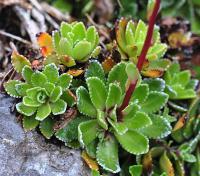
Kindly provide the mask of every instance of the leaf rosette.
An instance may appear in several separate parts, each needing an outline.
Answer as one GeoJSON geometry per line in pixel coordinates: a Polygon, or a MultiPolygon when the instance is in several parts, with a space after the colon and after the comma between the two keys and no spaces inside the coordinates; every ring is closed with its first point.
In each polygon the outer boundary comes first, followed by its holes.
{"type": "Polygon", "coordinates": [[[149,138],[154,138],[156,139],[165,137],[171,132],[171,127],[168,121],[163,117],[156,114],[162,107],[164,107],[168,99],[168,95],[163,92],[166,83],[161,79],[157,79],[155,84],[154,80],[150,80],[145,82],[139,81],[128,106],[123,110],[120,116],[118,112],[118,109],[122,103],[125,94],[126,88],[130,81],[139,77],[138,72],[133,63],[128,63],[122,62],[113,67],[106,78],[101,64],[96,61],[91,61],[89,66],[85,74],[87,88],[82,86],[78,88],[76,92],[77,96],[77,105],[80,112],[85,115],[91,117],[91,120],[80,123],[78,127],[78,135],[80,144],[85,148],[89,155],[92,153],[91,157],[95,157],[100,165],[106,170],[115,173],[119,172],[120,168],[118,158],[118,142],[127,152],[138,155],[148,152],[149,144],[149,138]],[[155,86],[156,84],[160,86],[155,86]]]}
{"type": "Polygon", "coordinates": [[[76,62],[80,62],[79,63],[88,61],[89,58],[96,57],[100,52],[100,46],[98,46],[99,42],[99,36],[95,27],[91,26],[86,29],[86,28],[82,22],[74,22],[70,24],[62,21],[59,31],[54,31],[52,36],[46,33],[43,33],[39,34],[38,39],[38,43],[41,48],[42,53],[45,58],[45,60],[44,64],[54,63],[57,64],[62,64],[68,67],[70,67],[76,65],[76,62]]]}

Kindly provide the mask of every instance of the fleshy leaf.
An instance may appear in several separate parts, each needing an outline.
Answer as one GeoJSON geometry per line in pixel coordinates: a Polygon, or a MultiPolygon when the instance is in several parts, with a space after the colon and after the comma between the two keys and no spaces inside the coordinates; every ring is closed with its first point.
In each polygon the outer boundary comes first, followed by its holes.
{"type": "Polygon", "coordinates": [[[17,91],[16,90],[15,86],[20,83],[22,82],[18,80],[11,80],[9,81],[5,83],[4,82],[4,87],[7,93],[12,97],[16,98],[20,98],[21,97],[17,91]]]}
{"type": "Polygon", "coordinates": [[[142,174],[142,165],[134,165],[129,167],[129,172],[131,175],[132,176],[141,176],[142,174]]]}
{"type": "Polygon", "coordinates": [[[159,163],[162,170],[162,171],[166,172],[168,176],[174,176],[175,175],[174,170],[172,163],[168,157],[166,153],[166,151],[161,157],[159,163]]]}
{"type": "Polygon", "coordinates": [[[125,90],[125,85],[128,77],[127,76],[126,71],[125,73],[126,65],[126,64],[122,62],[118,64],[113,67],[109,73],[108,78],[108,83],[112,83],[116,82],[119,83],[119,84],[121,88],[123,93],[125,90]]]}
{"type": "Polygon", "coordinates": [[[114,137],[108,136],[108,137],[103,140],[103,141],[98,143],[97,151],[96,155],[98,164],[104,169],[113,173],[118,173],[120,170],[118,155],[118,145],[116,139],[114,137]]]}
{"type": "Polygon", "coordinates": [[[144,78],[143,83],[148,84],[149,88],[149,91],[156,91],[160,92],[164,91],[165,87],[165,81],[159,78],[154,78],[156,79],[148,78],[150,79],[145,79],[144,78]]]}
{"type": "Polygon", "coordinates": [[[140,105],[139,107],[138,105],[134,103],[130,103],[123,111],[123,113],[122,111],[125,120],[128,120],[133,118],[138,110],[140,109],[140,105]]]}
{"type": "Polygon", "coordinates": [[[151,92],[150,92],[145,102],[141,104],[143,105],[140,106],[142,106],[141,110],[147,113],[150,113],[155,112],[159,110],[164,106],[168,99],[168,95],[162,92],[159,92],[153,91],[151,92]]]}
{"type": "Polygon", "coordinates": [[[65,38],[61,38],[60,42],[59,43],[59,54],[62,55],[71,56],[72,54],[73,47],[69,40],[68,40],[65,38]]]}
{"type": "Polygon", "coordinates": [[[84,87],[80,86],[77,90],[76,92],[77,98],[77,104],[79,111],[83,114],[87,115],[91,117],[96,117],[97,111],[96,113],[96,109],[92,103],[88,92],[84,87]]]}
{"type": "Polygon", "coordinates": [[[97,120],[88,120],[90,121],[83,122],[79,124],[78,129],[78,136],[79,142],[80,142],[82,146],[86,146],[92,142],[97,136],[98,127],[97,120]]]}
{"type": "Polygon", "coordinates": [[[58,139],[66,143],[71,142],[75,140],[78,140],[78,126],[80,123],[88,120],[88,118],[84,117],[78,117],[74,119],[67,123],[67,125],[63,128],[57,131],[55,135],[58,139]]]}
{"type": "Polygon", "coordinates": [[[54,120],[50,117],[48,117],[41,122],[40,123],[40,130],[43,135],[48,139],[50,139],[54,133],[54,129],[53,128],[54,124],[54,120]]]}
{"type": "Polygon", "coordinates": [[[77,22],[79,23],[74,24],[72,31],[72,32],[74,35],[74,41],[79,40],[77,41],[83,40],[86,36],[86,30],[84,24],[81,22],[77,22]]]}
{"type": "Polygon", "coordinates": [[[149,86],[146,84],[141,84],[137,87],[136,88],[132,95],[131,100],[132,101],[136,100],[137,99],[140,103],[144,102],[147,98],[149,93],[149,86]]]}
{"type": "Polygon", "coordinates": [[[89,156],[84,150],[81,155],[84,160],[89,167],[90,169],[98,171],[96,170],[99,170],[99,167],[96,161],[89,156]]]}
{"type": "Polygon", "coordinates": [[[17,92],[20,96],[25,96],[26,95],[26,91],[32,87],[30,84],[26,83],[19,83],[21,84],[17,84],[16,83],[15,88],[17,92]]]}
{"type": "Polygon", "coordinates": [[[57,115],[62,114],[65,112],[67,107],[67,103],[63,100],[60,99],[55,102],[50,104],[53,115],[57,115]]]}
{"type": "Polygon", "coordinates": [[[44,57],[51,54],[53,51],[53,47],[52,38],[48,33],[44,32],[40,33],[37,37],[38,45],[40,46],[42,54],[44,57]]]}
{"type": "Polygon", "coordinates": [[[165,137],[171,133],[171,128],[170,124],[167,120],[162,117],[154,115],[152,115],[150,116],[152,123],[152,124],[144,128],[143,128],[140,130],[142,133],[150,138],[158,139],[161,138],[165,137]]]}
{"type": "Polygon", "coordinates": [[[132,118],[127,120],[125,119],[126,126],[131,130],[134,130],[143,128],[148,126],[152,124],[152,122],[148,115],[146,113],[142,112],[138,112],[140,111],[136,112],[137,113],[132,115],[134,116],[132,118]]]}
{"type": "Polygon", "coordinates": [[[58,101],[58,100],[62,94],[62,88],[60,86],[56,86],[58,87],[55,87],[50,96],[50,101],[54,103],[54,102],[58,101]]]}
{"type": "Polygon", "coordinates": [[[149,147],[148,142],[148,138],[147,138],[143,135],[138,132],[133,130],[131,132],[130,130],[128,131],[122,135],[115,133],[115,135],[117,138],[117,139],[124,149],[130,153],[137,155],[146,153],[147,152],[149,147]]]}
{"type": "Polygon", "coordinates": [[[41,72],[37,71],[33,73],[31,79],[32,84],[35,86],[43,87],[43,85],[47,82],[47,78],[46,75],[41,72]]]}
{"type": "Polygon", "coordinates": [[[60,76],[58,79],[57,86],[61,86],[63,90],[64,90],[68,89],[70,85],[72,80],[72,76],[66,73],[65,73],[61,75],[60,76]]]}
{"type": "Polygon", "coordinates": [[[91,43],[90,43],[86,41],[80,41],[80,42],[76,44],[73,50],[73,53],[72,54],[75,59],[79,61],[80,61],[90,54],[91,50],[91,43]]]}
{"type": "Polygon", "coordinates": [[[23,119],[23,128],[28,131],[34,129],[38,126],[39,122],[39,121],[34,118],[34,116],[24,116],[23,119]]]}
{"type": "Polygon", "coordinates": [[[116,132],[117,133],[121,135],[127,132],[128,130],[127,125],[125,123],[121,122],[115,122],[110,119],[108,119],[108,121],[114,129],[116,132]]]}
{"type": "Polygon", "coordinates": [[[33,71],[29,66],[25,65],[22,70],[22,75],[24,79],[27,83],[31,83],[31,79],[33,72],[33,71]]]}
{"type": "Polygon", "coordinates": [[[95,77],[91,77],[86,80],[89,91],[90,97],[93,104],[97,109],[103,110],[105,108],[105,104],[107,97],[107,93],[105,85],[99,78],[95,77]]]}
{"type": "Polygon", "coordinates": [[[115,105],[119,105],[121,100],[122,94],[121,88],[117,85],[119,84],[114,83],[110,83],[109,86],[108,95],[106,101],[106,108],[108,109],[114,107],[115,105]]]}
{"type": "Polygon", "coordinates": [[[26,116],[31,116],[35,113],[36,109],[37,108],[33,107],[26,106],[22,103],[18,103],[17,105],[16,103],[16,108],[18,112],[26,116]]]}
{"type": "Polygon", "coordinates": [[[48,102],[43,104],[39,107],[38,108],[36,116],[36,119],[40,121],[44,120],[46,118],[50,115],[51,111],[51,108],[48,102]]]}
{"type": "Polygon", "coordinates": [[[126,72],[130,81],[133,81],[138,80],[139,76],[139,74],[138,70],[134,64],[132,63],[128,63],[126,67],[126,72]]]}
{"type": "Polygon", "coordinates": [[[26,65],[30,67],[31,65],[30,61],[28,59],[22,55],[20,55],[17,51],[13,51],[11,58],[11,61],[14,68],[18,73],[21,73],[23,68],[25,67],[23,66],[27,66],[26,65]]]}
{"type": "Polygon", "coordinates": [[[97,77],[103,81],[105,81],[105,76],[104,71],[101,65],[98,61],[94,60],[93,60],[91,61],[90,62],[88,68],[85,73],[85,77],[86,79],[90,77],[97,77]]]}
{"type": "Polygon", "coordinates": [[[48,96],[50,96],[55,88],[55,85],[52,83],[49,82],[45,83],[43,87],[44,87],[46,91],[48,96]]]}
{"type": "Polygon", "coordinates": [[[27,106],[34,107],[38,107],[42,104],[39,102],[35,99],[31,99],[30,97],[26,96],[24,96],[23,99],[23,104],[27,106]]]}
{"type": "Polygon", "coordinates": [[[106,130],[108,129],[108,125],[105,118],[105,113],[102,111],[98,109],[97,110],[97,116],[98,124],[103,128],[106,130]]]}
{"type": "Polygon", "coordinates": [[[43,72],[46,76],[48,80],[50,83],[54,83],[55,84],[57,82],[59,74],[58,71],[58,69],[55,64],[48,64],[50,65],[46,65],[43,71],[43,72]]]}

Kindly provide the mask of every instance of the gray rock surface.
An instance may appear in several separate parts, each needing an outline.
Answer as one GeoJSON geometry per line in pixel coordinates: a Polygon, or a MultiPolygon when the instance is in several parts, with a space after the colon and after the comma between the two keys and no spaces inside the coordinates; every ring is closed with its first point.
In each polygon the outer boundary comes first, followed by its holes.
{"type": "Polygon", "coordinates": [[[70,149],[64,146],[60,147],[52,144],[46,143],[44,137],[34,131],[30,132],[24,132],[20,124],[16,122],[16,118],[15,115],[10,113],[10,108],[13,104],[13,99],[1,94],[0,95],[0,176],[89,176],[88,170],[81,159],[79,151],[70,149]]]}

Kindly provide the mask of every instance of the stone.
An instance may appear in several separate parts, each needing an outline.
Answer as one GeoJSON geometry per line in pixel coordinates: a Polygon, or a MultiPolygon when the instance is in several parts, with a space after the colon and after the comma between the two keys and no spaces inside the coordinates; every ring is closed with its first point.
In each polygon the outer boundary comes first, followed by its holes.
{"type": "Polygon", "coordinates": [[[84,162],[82,161],[79,150],[70,149],[64,146],[58,146],[46,141],[44,137],[35,131],[25,132],[22,128],[21,124],[16,121],[15,114],[10,113],[10,109],[13,105],[13,99],[2,94],[0,94],[0,176],[90,176],[89,171],[84,162]]]}

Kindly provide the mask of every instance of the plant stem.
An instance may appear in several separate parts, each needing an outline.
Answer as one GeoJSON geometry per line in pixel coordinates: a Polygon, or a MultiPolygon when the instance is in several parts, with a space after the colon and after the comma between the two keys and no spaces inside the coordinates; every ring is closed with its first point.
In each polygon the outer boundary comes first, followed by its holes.
{"type": "MultiPolygon", "coordinates": [[[[145,62],[147,53],[149,48],[150,48],[153,34],[154,28],[155,23],[156,19],[160,6],[160,0],[156,0],[154,8],[151,16],[149,20],[148,30],[147,33],[145,41],[142,49],[141,54],[138,59],[137,67],[139,71],[140,72],[141,72],[144,62],[145,62]]],[[[122,112],[128,105],[130,101],[132,94],[134,91],[136,87],[138,80],[137,78],[137,80],[133,80],[130,84],[126,92],[122,105],[119,107],[118,112],[118,119],[121,120],[122,120],[122,112]]]]}

